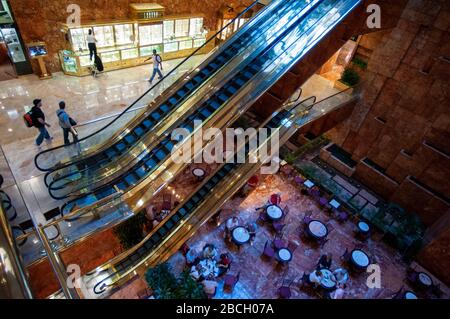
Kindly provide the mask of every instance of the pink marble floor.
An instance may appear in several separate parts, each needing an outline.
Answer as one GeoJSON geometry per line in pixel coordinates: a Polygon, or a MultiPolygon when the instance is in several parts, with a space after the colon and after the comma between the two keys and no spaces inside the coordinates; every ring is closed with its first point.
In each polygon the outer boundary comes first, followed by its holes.
{"type": "MultiPolygon", "coordinates": [[[[217,247],[220,253],[230,252],[233,258],[233,262],[230,273],[235,274],[240,273],[240,279],[232,293],[223,291],[223,283],[219,279],[219,285],[215,298],[222,299],[233,298],[252,299],[256,298],[271,299],[278,297],[277,289],[282,284],[283,278],[297,281],[304,272],[312,272],[320,256],[325,253],[333,253],[333,270],[340,267],[346,267],[340,259],[346,248],[350,250],[356,247],[360,247],[372,257],[372,263],[379,264],[381,271],[381,289],[369,289],[366,283],[369,273],[352,275],[347,285],[345,298],[360,299],[366,299],[389,298],[402,287],[406,290],[413,289],[405,283],[407,265],[401,260],[401,256],[392,248],[379,240],[376,233],[366,242],[362,242],[354,238],[353,233],[356,226],[354,221],[349,221],[343,224],[339,224],[319,208],[314,200],[302,195],[296,185],[287,177],[281,174],[262,177],[261,185],[245,198],[235,198],[224,205],[221,217],[222,225],[218,227],[209,223],[205,224],[188,243],[191,247],[201,250],[205,244],[212,243],[217,247]],[[231,216],[237,215],[241,225],[257,219],[258,215],[254,209],[265,204],[272,193],[281,193],[282,200],[281,207],[288,206],[290,211],[286,218],[286,227],[283,239],[296,242],[300,245],[295,252],[294,256],[287,269],[280,269],[274,261],[268,261],[261,257],[266,241],[275,238],[270,225],[260,225],[254,243],[245,245],[239,251],[234,245],[224,242],[224,227],[223,222],[231,216]],[[328,236],[329,240],[322,249],[302,240],[299,235],[299,229],[301,221],[305,212],[312,212],[312,217],[322,221],[333,229],[328,236]]],[[[291,287],[293,292],[292,298],[319,298],[313,291],[306,291],[294,283],[291,287]]],[[[180,272],[184,266],[184,257],[179,253],[172,257],[169,261],[176,272],[180,272]]]]}

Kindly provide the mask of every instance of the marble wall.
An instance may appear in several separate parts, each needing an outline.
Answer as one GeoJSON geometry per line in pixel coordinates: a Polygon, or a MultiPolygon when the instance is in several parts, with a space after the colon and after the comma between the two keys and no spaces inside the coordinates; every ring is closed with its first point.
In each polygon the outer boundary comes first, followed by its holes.
{"type": "Polygon", "coordinates": [[[450,186],[448,182],[450,178],[450,81],[450,64],[448,60],[450,53],[450,2],[441,0],[426,1],[410,0],[396,28],[391,32],[385,34],[379,46],[373,51],[365,78],[365,87],[362,101],[356,108],[350,120],[331,132],[330,136],[358,161],[367,157],[384,169],[384,175],[377,172],[368,173],[369,168],[362,163],[358,165],[357,174],[372,188],[386,197],[419,214],[427,225],[431,225],[449,210],[450,186]],[[407,177],[414,176],[423,185],[417,185],[407,177]]]}
{"type": "MultiPolygon", "coordinates": [[[[383,168],[384,173],[380,173],[361,162],[357,165],[356,174],[370,188],[392,201],[419,215],[425,224],[431,227],[450,214],[450,110],[450,2],[445,0],[409,0],[397,25],[390,33],[384,33],[381,42],[372,52],[367,72],[364,79],[365,86],[361,102],[356,107],[350,119],[330,132],[329,136],[351,154],[354,160],[359,161],[367,157],[383,168]],[[420,183],[411,180],[410,176],[415,177],[420,183]]],[[[448,269],[450,269],[450,227],[448,223],[443,229],[422,252],[419,259],[424,266],[449,282],[448,269]]]]}
{"type": "MultiPolygon", "coordinates": [[[[166,14],[203,14],[205,18],[204,22],[206,27],[210,30],[216,30],[218,21],[219,11],[225,4],[231,4],[236,7],[250,4],[254,1],[248,0],[217,0],[199,1],[177,0],[88,0],[9,0],[19,27],[20,31],[25,43],[35,41],[44,41],[48,44],[49,56],[46,61],[49,70],[53,72],[61,70],[59,59],[57,55],[58,51],[64,47],[66,41],[62,32],[61,33],[59,23],[65,23],[69,15],[67,8],[69,4],[78,4],[81,9],[81,22],[86,21],[117,20],[129,18],[129,3],[158,3],[166,8],[166,14]]],[[[32,66],[36,70],[37,65],[32,66]]]]}

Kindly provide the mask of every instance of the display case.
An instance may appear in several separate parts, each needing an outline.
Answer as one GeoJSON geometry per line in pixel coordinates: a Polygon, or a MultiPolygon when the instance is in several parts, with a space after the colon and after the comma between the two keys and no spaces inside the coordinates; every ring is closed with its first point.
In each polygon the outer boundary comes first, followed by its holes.
{"type": "MultiPolygon", "coordinates": [[[[67,74],[80,76],[90,74],[89,68],[94,64],[90,59],[87,41],[88,32],[91,28],[97,41],[97,51],[103,62],[106,71],[149,63],[144,61],[156,50],[164,60],[185,57],[204,44],[210,34],[203,26],[204,17],[200,15],[164,16],[159,5],[153,6],[144,4],[140,5],[133,5],[132,15],[141,18],[132,20],[108,22],[90,22],[74,28],[67,25],[62,25],[62,29],[66,34],[67,46],[59,52],[63,70],[67,74]],[[151,12],[150,8],[155,8],[159,13],[146,19],[144,12],[151,12]]],[[[206,53],[213,49],[214,45],[212,42],[197,52],[206,53]]]]}

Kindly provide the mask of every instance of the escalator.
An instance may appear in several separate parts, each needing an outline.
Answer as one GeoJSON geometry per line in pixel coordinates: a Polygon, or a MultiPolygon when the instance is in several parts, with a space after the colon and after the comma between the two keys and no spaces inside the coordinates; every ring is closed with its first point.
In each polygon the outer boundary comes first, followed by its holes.
{"type": "Polygon", "coordinates": [[[214,214],[234,194],[240,189],[243,185],[261,166],[268,158],[261,158],[259,153],[261,149],[278,142],[282,145],[303,125],[307,124],[311,120],[306,117],[312,104],[307,100],[294,105],[284,108],[275,114],[261,126],[271,130],[265,140],[260,140],[258,149],[251,148],[251,139],[257,135],[249,136],[244,145],[238,145],[234,154],[194,191],[193,195],[182,203],[153,231],[139,244],[132,249],[118,256],[106,264],[85,275],[83,282],[87,290],[92,290],[94,294],[101,295],[136,275],[139,268],[146,269],[159,263],[168,258],[179,249],[182,243],[186,240],[214,214]],[[244,152],[246,160],[244,164],[238,164],[236,159],[239,152],[244,152]],[[251,164],[249,158],[259,158],[258,164],[251,164]]]}
{"type": "MultiPolygon", "coordinates": [[[[133,129],[127,129],[128,133],[117,143],[96,155],[57,169],[46,175],[46,183],[49,187],[50,195],[56,200],[89,192],[105,182],[111,181],[120,170],[130,170],[137,161],[145,157],[151,156],[150,152],[158,145],[158,139],[164,132],[160,127],[167,127],[167,123],[182,116],[183,112],[187,112],[196,107],[198,96],[208,96],[212,88],[219,88],[225,78],[238,70],[235,64],[240,61],[242,55],[255,56],[264,49],[264,45],[269,45],[268,41],[275,38],[283,30],[283,25],[275,25],[282,18],[291,17],[312,6],[305,1],[299,1],[298,10],[292,9],[294,0],[283,1],[283,6],[278,7],[274,2],[276,14],[270,16],[264,23],[248,25],[249,29],[242,30],[242,35],[236,34],[237,39],[231,38],[231,43],[223,48],[222,53],[217,53],[218,64],[215,57],[211,57],[212,61],[204,68],[205,75],[189,76],[181,88],[164,103],[133,129]]],[[[234,88],[230,88],[218,97],[220,103],[228,98],[230,94],[235,93],[241,82],[234,88]]],[[[206,110],[201,110],[207,117],[211,114],[206,110]]],[[[213,108],[218,106],[213,104],[213,108]]]]}
{"type": "MultiPolygon", "coordinates": [[[[209,122],[228,114],[240,115],[250,106],[252,101],[263,93],[282,75],[291,64],[296,62],[307,51],[317,38],[323,35],[323,31],[313,32],[318,22],[333,24],[334,20],[329,18],[339,19],[340,15],[336,15],[335,8],[346,8],[351,1],[341,3],[337,6],[337,1],[318,1],[311,11],[307,11],[306,18],[299,17],[300,21],[292,19],[286,24],[287,28],[279,37],[252,60],[245,59],[240,65],[241,69],[227,82],[211,96],[207,97],[197,110],[173,125],[185,128],[190,132],[194,131],[194,121],[199,120],[209,122]],[[295,49],[296,54],[289,54],[290,49],[295,49]],[[304,41],[308,45],[302,45],[300,41],[304,41]]],[[[170,158],[174,143],[169,136],[162,136],[161,140],[157,146],[150,151],[148,155],[141,158],[135,166],[122,175],[92,192],[82,195],[66,203],[62,209],[64,216],[76,210],[88,209],[98,202],[123,193],[125,197],[133,196],[131,190],[152,174],[162,163],[170,158]]],[[[231,122],[224,122],[221,127],[227,127],[231,122]]],[[[291,7],[290,12],[295,15],[296,11],[291,7]]]]}
{"type": "MultiPolygon", "coordinates": [[[[143,136],[153,129],[156,124],[160,123],[191,95],[197,92],[204,82],[211,78],[235,56],[240,54],[247,49],[261,28],[266,28],[271,26],[279,11],[286,7],[283,1],[278,0],[262,11],[248,24],[225,43],[192,72],[183,76],[172,85],[160,96],[148,106],[147,110],[138,116],[124,127],[110,136],[106,132],[117,123],[121,117],[125,117],[126,112],[131,108],[148,99],[152,90],[158,83],[148,91],[112,122],[97,132],[83,139],[77,144],[67,147],[62,146],[39,153],[34,160],[36,165],[41,171],[52,172],[56,171],[53,175],[47,174],[46,179],[47,186],[53,182],[55,176],[63,181],[58,185],[54,185],[55,189],[64,186],[64,182],[78,179],[93,170],[106,166],[117,158],[127,153],[140,141],[143,136]]],[[[174,69],[171,73],[187,62],[194,53],[187,58],[174,69]]],[[[238,18],[257,4],[257,0],[247,8],[238,18]]],[[[213,41],[214,37],[207,41],[213,41]]]]}

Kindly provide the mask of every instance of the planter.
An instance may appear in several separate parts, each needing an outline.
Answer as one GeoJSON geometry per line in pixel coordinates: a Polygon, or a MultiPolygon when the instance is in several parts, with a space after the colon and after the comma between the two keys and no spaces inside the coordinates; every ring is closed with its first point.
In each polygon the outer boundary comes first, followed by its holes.
{"type": "Polygon", "coordinates": [[[343,91],[349,89],[351,90],[348,90],[348,94],[352,94],[353,92],[353,88],[344,83],[339,80],[336,80],[334,84],[334,88],[338,89],[339,91],[343,91]]]}

